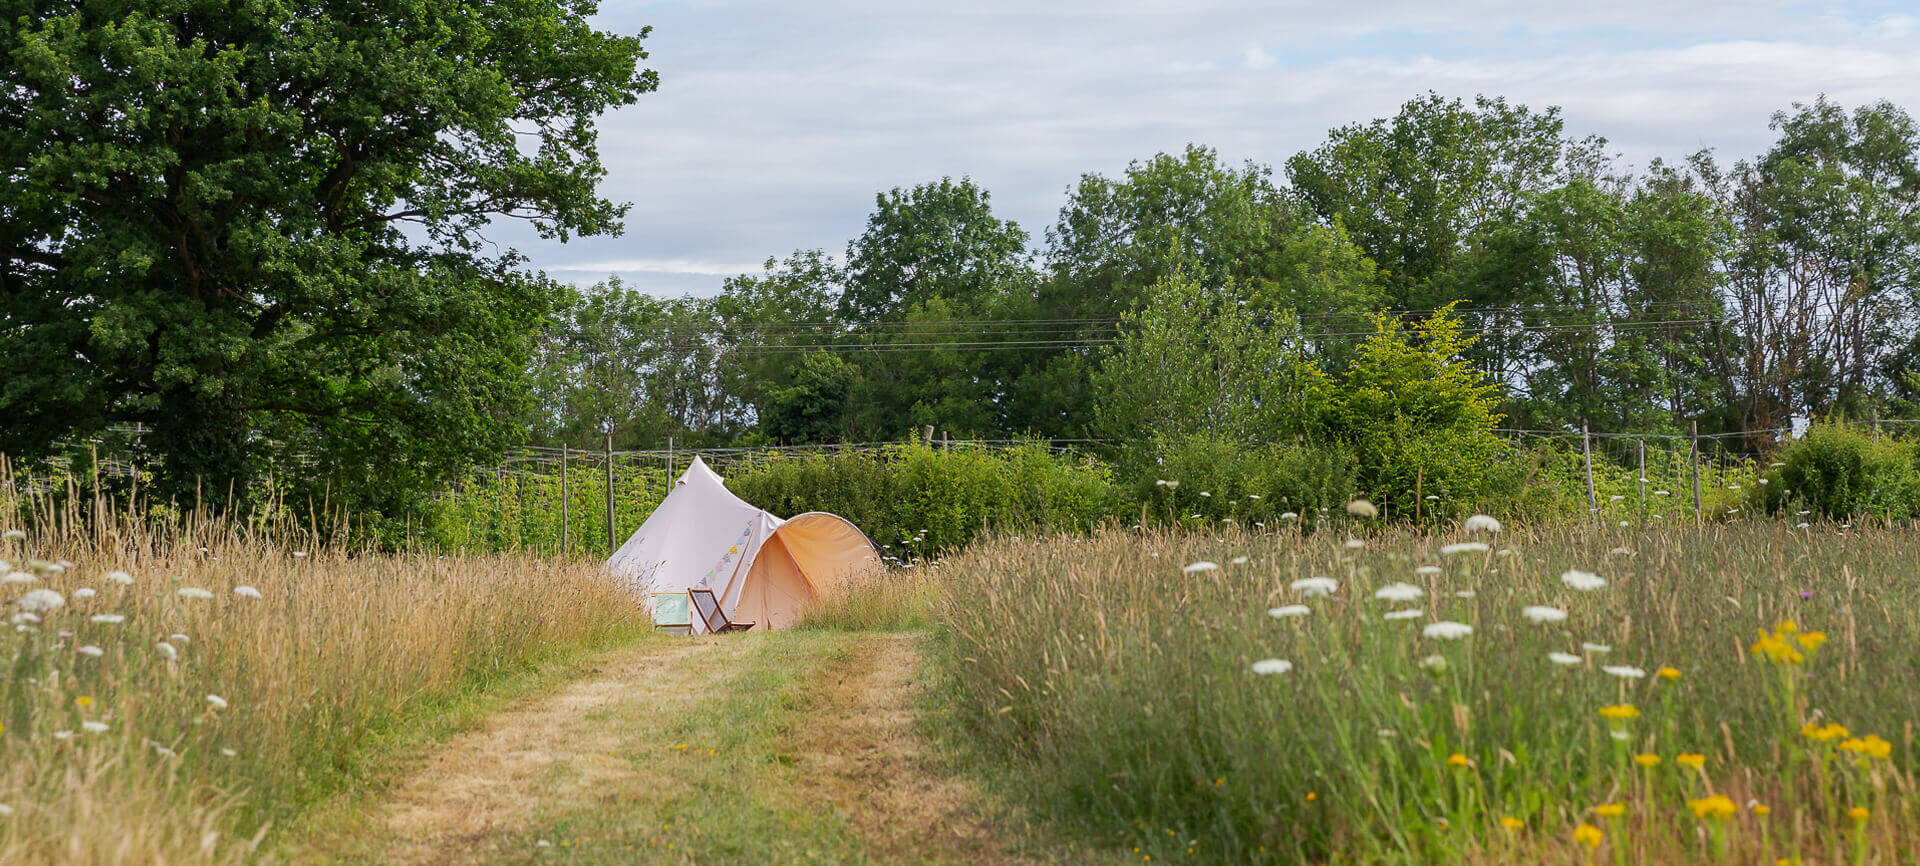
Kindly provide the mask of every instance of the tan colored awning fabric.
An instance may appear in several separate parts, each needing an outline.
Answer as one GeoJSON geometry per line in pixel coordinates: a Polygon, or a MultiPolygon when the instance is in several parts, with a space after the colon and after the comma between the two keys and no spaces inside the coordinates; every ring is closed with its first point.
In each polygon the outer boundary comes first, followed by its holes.
{"type": "Polygon", "coordinates": [[[785,628],[797,622],[808,601],[831,596],[850,580],[880,567],[878,552],[859,529],[843,518],[825,512],[809,512],[782,523],[760,547],[752,565],[739,585],[732,617],[735,621],[754,622],[756,630],[785,628]]]}

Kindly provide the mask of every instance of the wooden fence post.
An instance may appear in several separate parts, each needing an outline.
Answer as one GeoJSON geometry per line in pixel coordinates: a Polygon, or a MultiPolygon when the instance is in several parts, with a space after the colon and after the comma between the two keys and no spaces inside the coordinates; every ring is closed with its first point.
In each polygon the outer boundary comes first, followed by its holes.
{"type": "Polygon", "coordinates": [[[608,433],[605,438],[605,499],[607,550],[609,557],[616,550],[614,518],[615,514],[614,469],[614,455],[612,445],[612,434],[608,433]]]}
{"type": "Polygon", "coordinates": [[[1588,496],[1590,513],[1597,513],[1598,509],[1593,473],[1591,450],[1591,439],[1587,423],[1582,423],[1582,437],[1583,456],[1585,471],[1586,490],[1588,496]]]}
{"type": "Polygon", "coordinates": [[[560,547],[561,555],[566,556],[570,546],[570,512],[568,471],[569,459],[569,447],[563,440],[560,467],[560,487],[562,527],[562,543],[560,547]]]}
{"type": "Polygon", "coordinates": [[[1690,466],[1692,478],[1692,490],[1696,520],[1701,519],[1702,509],[1702,502],[1699,472],[1699,437],[1697,420],[1692,420],[1690,424],[1690,466]]]}

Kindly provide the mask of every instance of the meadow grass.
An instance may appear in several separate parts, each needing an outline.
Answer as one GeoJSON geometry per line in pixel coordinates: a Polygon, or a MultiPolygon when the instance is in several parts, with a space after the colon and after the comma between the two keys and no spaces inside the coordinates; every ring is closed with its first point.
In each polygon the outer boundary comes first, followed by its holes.
{"type": "Polygon", "coordinates": [[[1913,780],[1920,595],[1914,593],[1920,536],[1912,530],[1746,523],[1642,531],[1610,525],[1483,533],[1381,531],[1357,520],[1347,533],[1129,532],[985,542],[944,561],[933,584],[943,676],[969,747],[1035,809],[1143,858],[1180,862],[1906,863],[1920,851],[1920,811],[1913,780]],[[1338,584],[1328,595],[1294,582],[1318,576],[1338,584]],[[1443,546],[1462,541],[1488,544],[1446,555],[1443,546]]]}
{"type": "Polygon", "coordinates": [[[120,862],[221,863],[251,860],[274,831],[317,802],[378,776],[380,760],[473,707],[473,697],[539,669],[645,633],[637,611],[590,563],[569,563],[518,555],[376,555],[326,549],[298,550],[229,522],[191,520],[165,533],[132,518],[86,522],[40,520],[0,541],[0,598],[11,621],[0,639],[8,671],[0,687],[0,862],[120,862]]]}

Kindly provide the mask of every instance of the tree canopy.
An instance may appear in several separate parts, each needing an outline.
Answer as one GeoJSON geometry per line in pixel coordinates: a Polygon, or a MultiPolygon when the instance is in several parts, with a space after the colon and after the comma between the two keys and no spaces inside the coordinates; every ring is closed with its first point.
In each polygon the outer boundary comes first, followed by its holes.
{"type": "Polygon", "coordinates": [[[108,0],[100,3],[0,3],[0,412],[0,451],[34,455],[64,436],[123,422],[145,425],[163,491],[219,498],[258,482],[276,449],[296,449],[319,463],[281,478],[389,503],[498,451],[522,433],[535,333],[560,295],[510,251],[494,251],[480,233],[495,218],[526,220],[549,238],[617,232],[624,207],[599,197],[595,117],[656,87],[641,38],[595,31],[589,0],[516,0],[479,4],[432,0],[382,4],[108,0]]]}

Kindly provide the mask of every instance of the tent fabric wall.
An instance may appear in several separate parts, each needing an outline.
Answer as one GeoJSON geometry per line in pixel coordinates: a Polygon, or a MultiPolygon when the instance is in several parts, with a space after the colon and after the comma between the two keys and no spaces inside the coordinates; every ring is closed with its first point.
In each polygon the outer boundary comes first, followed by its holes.
{"type": "MultiPolygon", "coordinates": [[[[835,515],[813,511],[786,521],[744,502],[725,488],[723,480],[697,457],[666,498],[606,563],[607,571],[622,582],[651,610],[655,594],[681,592],[694,588],[712,588],[730,620],[755,623],[755,630],[784,628],[797,621],[807,602],[831,594],[852,576],[880,566],[878,552],[858,527],[835,515]]],[[[705,623],[692,616],[692,632],[705,633],[705,623]]]]}

